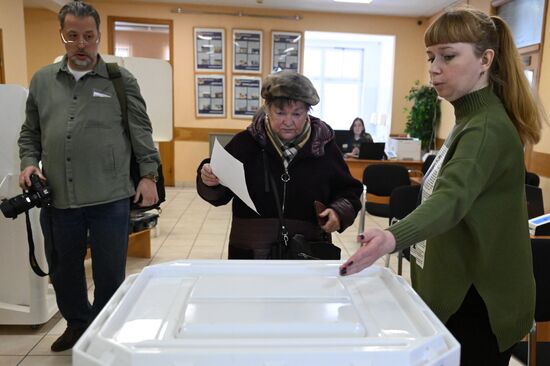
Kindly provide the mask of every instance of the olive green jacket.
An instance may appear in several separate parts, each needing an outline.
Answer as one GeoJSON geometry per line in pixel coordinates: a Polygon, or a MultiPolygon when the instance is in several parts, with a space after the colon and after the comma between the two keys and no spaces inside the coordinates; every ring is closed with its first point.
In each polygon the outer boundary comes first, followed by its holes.
{"type": "Polygon", "coordinates": [[[445,143],[448,149],[432,193],[414,212],[389,229],[397,239],[397,249],[401,249],[428,238],[424,264],[424,268],[420,268],[412,256],[411,273],[413,286],[443,322],[458,310],[470,286],[474,285],[486,304],[492,329],[497,338],[500,350],[506,350],[530,331],[534,316],[535,300],[535,290],[525,194],[523,148],[519,135],[498,97],[488,87],[462,97],[453,103],[457,125],[445,143]]]}
{"type": "Polygon", "coordinates": [[[126,69],[120,68],[127,96],[128,116],[131,144],[122,122],[120,105],[112,82],[109,78],[105,63],[100,56],[94,69],[76,81],[67,68],[66,56],[62,61],[44,67],[32,77],[26,107],[26,119],[22,127],[19,139],[21,169],[41,163],[43,172],[52,191],[54,208],[73,208],[106,203],[129,197],[135,193],[129,174],[129,164],[132,145],[142,176],[156,171],[161,159],[152,139],[152,127],[136,80],[126,69]]]}

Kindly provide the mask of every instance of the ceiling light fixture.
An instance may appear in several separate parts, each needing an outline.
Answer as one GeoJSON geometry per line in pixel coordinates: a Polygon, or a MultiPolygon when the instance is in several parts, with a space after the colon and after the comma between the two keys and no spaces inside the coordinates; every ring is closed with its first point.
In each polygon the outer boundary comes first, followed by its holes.
{"type": "Polygon", "coordinates": [[[351,3],[364,4],[369,4],[374,0],[332,0],[335,2],[351,3]]]}

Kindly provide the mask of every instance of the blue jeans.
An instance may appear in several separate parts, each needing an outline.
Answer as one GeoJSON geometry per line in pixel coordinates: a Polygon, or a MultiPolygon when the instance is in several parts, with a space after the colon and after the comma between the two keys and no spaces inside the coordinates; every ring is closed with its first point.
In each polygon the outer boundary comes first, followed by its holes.
{"type": "Polygon", "coordinates": [[[70,327],[78,328],[85,327],[94,319],[124,280],[127,252],[130,214],[129,216],[130,203],[128,198],[110,203],[71,209],[63,209],[49,208],[41,210],[40,220],[44,236],[51,281],[55,290],[58,308],[70,327]],[[88,244],[91,250],[93,279],[95,287],[93,305],[89,303],[84,266],[84,261],[88,244]]]}

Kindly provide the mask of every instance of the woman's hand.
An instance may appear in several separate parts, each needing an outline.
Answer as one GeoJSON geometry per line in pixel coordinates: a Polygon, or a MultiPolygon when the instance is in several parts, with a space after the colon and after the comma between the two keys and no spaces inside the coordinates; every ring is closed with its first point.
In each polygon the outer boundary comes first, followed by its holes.
{"type": "Polygon", "coordinates": [[[210,164],[204,164],[201,169],[201,179],[204,184],[208,186],[215,186],[220,184],[219,180],[216,175],[213,174],[210,164]]]}
{"type": "Polygon", "coordinates": [[[391,232],[379,229],[371,229],[359,235],[357,240],[362,246],[343,264],[340,267],[340,274],[343,276],[353,274],[359,272],[372,264],[381,257],[386,254],[390,253],[395,250],[396,244],[395,238],[391,232]]]}
{"type": "Polygon", "coordinates": [[[336,231],[340,229],[340,220],[336,212],[331,208],[326,209],[318,215],[323,220],[327,220],[325,224],[321,227],[321,229],[328,233],[330,233],[336,231]]]}

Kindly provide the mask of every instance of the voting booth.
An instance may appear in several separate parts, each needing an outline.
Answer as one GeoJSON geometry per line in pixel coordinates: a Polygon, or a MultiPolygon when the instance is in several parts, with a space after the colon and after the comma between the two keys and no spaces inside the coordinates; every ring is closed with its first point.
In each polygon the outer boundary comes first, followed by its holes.
{"type": "MultiPolygon", "coordinates": [[[[29,251],[25,219],[25,215],[20,215],[14,220],[0,216],[0,324],[38,325],[47,322],[57,311],[54,292],[46,277],[38,277],[31,269],[28,255],[29,251]]],[[[22,124],[25,118],[25,105],[28,91],[19,85],[0,85],[0,110],[2,114],[0,121],[0,157],[0,199],[8,199],[21,194],[22,190],[19,185],[20,161],[18,155],[17,141],[22,124]]],[[[43,239],[39,222],[39,209],[33,208],[29,213],[35,247],[36,258],[41,268],[47,271],[47,266],[44,251],[43,239]]]]}
{"type": "Polygon", "coordinates": [[[146,267],[141,273],[128,277],[73,348],[73,366],[108,365],[184,365],[188,366],[227,365],[249,366],[254,365],[316,366],[353,365],[401,366],[412,365],[459,366],[460,345],[404,279],[381,267],[372,267],[352,276],[338,276],[339,261],[259,261],[186,260],[146,267]]]}

